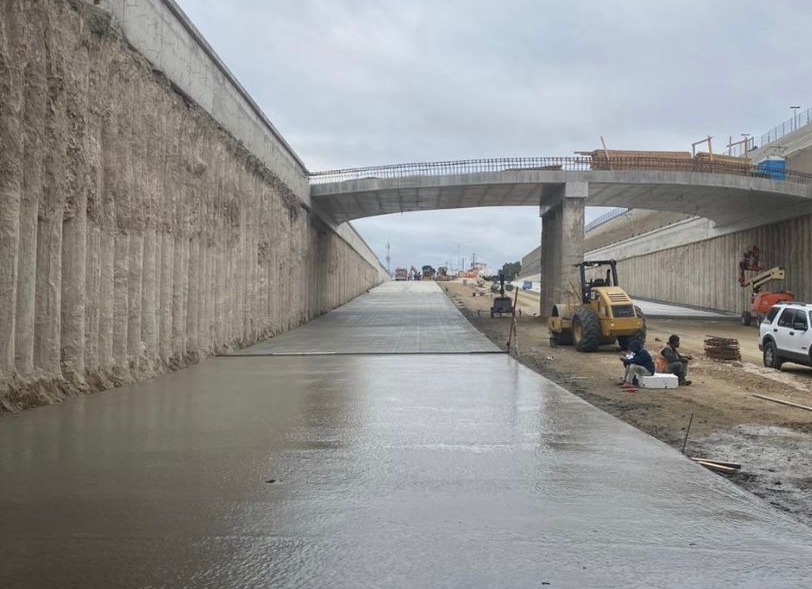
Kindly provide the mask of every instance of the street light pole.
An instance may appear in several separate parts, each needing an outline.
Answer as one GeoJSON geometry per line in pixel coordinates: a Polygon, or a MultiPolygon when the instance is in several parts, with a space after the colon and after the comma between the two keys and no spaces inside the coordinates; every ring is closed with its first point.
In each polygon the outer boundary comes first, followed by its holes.
{"type": "Polygon", "coordinates": [[[798,126],[797,113],[798,111],[801,107],[798,105],[794,105],[789,108],[793,110],[793,130],[797,130],[798,126]]]}

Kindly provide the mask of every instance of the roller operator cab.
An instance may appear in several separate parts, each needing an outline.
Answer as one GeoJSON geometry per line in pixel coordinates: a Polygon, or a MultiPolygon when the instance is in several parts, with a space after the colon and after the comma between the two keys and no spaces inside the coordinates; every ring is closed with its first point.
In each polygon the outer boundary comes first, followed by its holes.
{"type": "Polygon", "coordinates": [[[574,345],[578,351],[587,352],[595,351],[602,345],[608,345],[617,342],[623,350],[627,349],[633,338],[645,344],[646,330],[645,319],[640,309],[618,284],[616,260],[583,262],[575,265],[580,271],[580,302],[576,304],[564,303],[554,303],[548,321],[551,345],[574,345]],[[594,271],[607,266],[605,275],[587,278],[587,271],[594,275],[594,271]]]}

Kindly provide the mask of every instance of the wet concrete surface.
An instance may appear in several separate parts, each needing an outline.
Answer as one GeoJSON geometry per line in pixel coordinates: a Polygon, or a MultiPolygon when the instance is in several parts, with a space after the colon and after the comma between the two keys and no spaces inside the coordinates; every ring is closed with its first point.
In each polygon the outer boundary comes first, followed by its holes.
{"type": "Polygon", "coordinates": [[[0,419],[0,587],[218,587],[808,587],[812,571],[812,535],[809,529],[651,438],[596,409],[502,354],[359,355],[223,357],[144,383],[0,419]]]}
{"type": "Polygon", "coordinates": [[[498,348],[470,324],[435,282],[406,281],[385,283],[366,294],[300,328],[234,353],[231,355],[277,355],[351,353],[474,353],[499,352],[498,348]]]}

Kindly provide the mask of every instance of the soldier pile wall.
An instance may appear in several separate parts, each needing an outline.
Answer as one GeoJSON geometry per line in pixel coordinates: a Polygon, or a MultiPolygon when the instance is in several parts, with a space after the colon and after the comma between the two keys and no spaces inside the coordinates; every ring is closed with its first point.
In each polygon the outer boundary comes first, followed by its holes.
{"type": "Polygon", "coordinates": [[[218,351],[243,346],[289,329],[346,302],[382,280],[378,269],[327,225],[275,174],[110,28],[110,15],[77,0],[13,1],[0,2],[0,411],[15,411],[83,392],[108,388],[191,363],[218,351]]]}

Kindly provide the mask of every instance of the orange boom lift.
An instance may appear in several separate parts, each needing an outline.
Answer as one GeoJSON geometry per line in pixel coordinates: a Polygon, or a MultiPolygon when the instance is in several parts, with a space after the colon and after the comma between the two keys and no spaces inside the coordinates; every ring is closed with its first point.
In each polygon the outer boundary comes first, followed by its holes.
{"type": "Polygon", "coordinates": [[[762,287],[771,282],[785,279],[785,271],[783,267],[777,266],[766,270],[759,265],[760,251],[757,246],[753,246],[744,252],[739,263],[739,283],[743,288],[750,287],[750,309],[742,312],[741,317],[741,323],[747,327],[754,322],[757,327],[773,305],[784,302],[790,302],[794,300],[794,294],[788,291],[772,292],[767,291],[761,292],[762,287]],[[759,273],[748,278],[745,273],[754,271],[759,273]]]}

